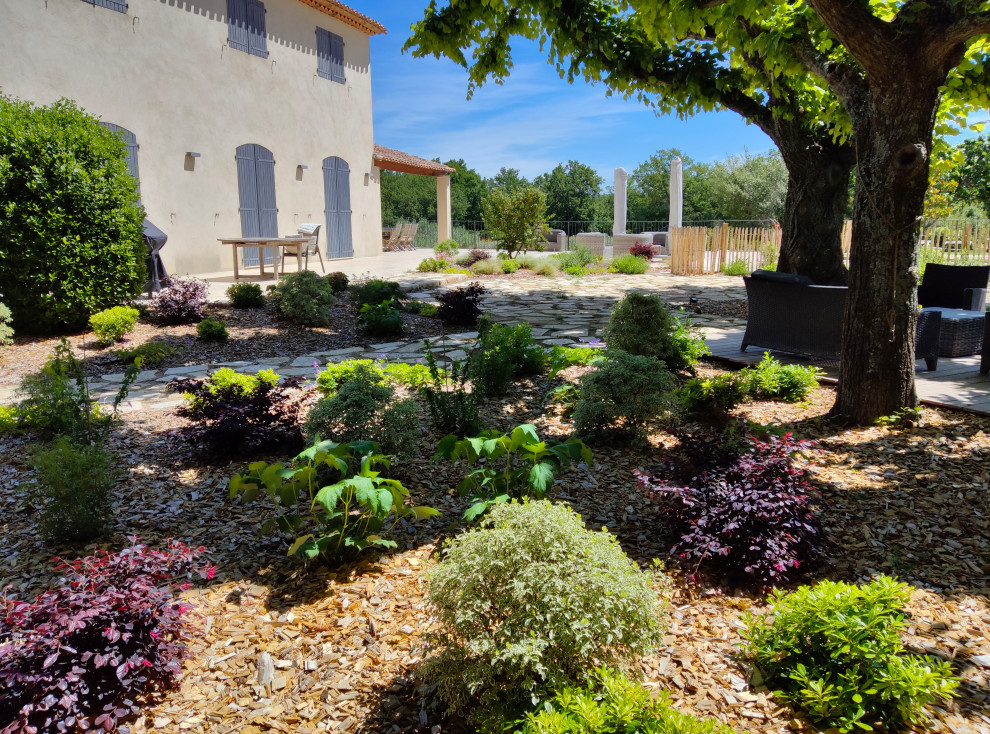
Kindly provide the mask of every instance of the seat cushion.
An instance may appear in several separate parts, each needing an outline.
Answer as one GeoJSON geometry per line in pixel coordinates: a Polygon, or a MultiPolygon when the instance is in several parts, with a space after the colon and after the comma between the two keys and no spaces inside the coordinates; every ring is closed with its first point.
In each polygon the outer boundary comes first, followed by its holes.
{"type": "Polygon", "coordinates": [[[812,285],[813,281],[808,277],[790,273],[783,273],[775,271],[765,270],[756,270],[752,272],[752,277],[768,281],[794,284],[799,285],[812,285]]]}

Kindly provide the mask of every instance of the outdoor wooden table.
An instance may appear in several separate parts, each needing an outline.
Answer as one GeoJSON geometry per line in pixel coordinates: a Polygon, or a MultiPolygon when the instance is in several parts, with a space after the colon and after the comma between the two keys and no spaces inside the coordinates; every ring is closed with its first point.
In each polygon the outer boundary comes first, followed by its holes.
{"type": "MultiPolygon", "coordinates": [[[[289,245],[297,245],[299,241],[299,236],[292,237],[257,237],[219,238],[219,242],[223,245],[228,245],[232,247],[234,262],[234,274],[235,280],[239,279],[239,275],[237,249],[245,247],[273,248],[277,249],[282,246],[289,245]]],[[[259,251],[259,262],[260,272],[263,277],[266,273],[263,253],[259,251]]],[[[277,261],[273,264],[273,272],[276,278],[278,272],[277,261]]]]}

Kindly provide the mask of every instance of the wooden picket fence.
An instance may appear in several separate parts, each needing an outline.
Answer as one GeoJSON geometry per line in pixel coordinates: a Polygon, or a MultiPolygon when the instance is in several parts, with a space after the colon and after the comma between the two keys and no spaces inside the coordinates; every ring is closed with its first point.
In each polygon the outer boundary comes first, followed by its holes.
{"type": "Polygon", "coordinates": [[[670,233],[671,243],[671,272],[676,275],[707,274],[720,272],[724,266],[741,262],[748,272],[776,262],[780,252],[781,231],[778,226],[764,227],[735,227],[723,222],[719,227],[685,227],[672,229],[670,233]]]}
{"type": "MultiPolygon", "coordinates": [[[[726,266],[741,262],[747,272],[776,263],[780,253],[781,231],[779,227],[735,227],[724,223],[715,227],[685,227],[672,229],[670,233],[671,251],[671,273],[681,275],[718,273],[726,266]]],[[[936,220],[923,223],[919,237],[921,261],[963,265],[990,264],[990,220],[936,220]]],[[[841,235],[841,245],[844,261],[848,266],[852,236],[852,220],[846,220],[841,235]]]]}

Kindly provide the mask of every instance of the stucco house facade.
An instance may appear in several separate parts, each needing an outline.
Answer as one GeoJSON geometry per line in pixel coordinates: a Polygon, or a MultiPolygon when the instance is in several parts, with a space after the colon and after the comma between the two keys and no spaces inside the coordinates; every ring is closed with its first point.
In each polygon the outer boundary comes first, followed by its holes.
{"type": "MultiPolygon", "coordinates": [[[[0,92],[42,105],[66,96],[119,132],[129,144],[131,171],[137,176],[148,219],[169,236],[161,257],[169,274],[204,273],[231,269],[231,249],[217,242],[220,237],[278,236],[294,232],[302,222],[323,224],[320,246],[329,258],[372,256],[381,252],[381,200],[373,137],[369,37],[386,31],[379,23],[333,0],[0,0],[0,92]]],[[[259,254],[247,251],[244,264],[250,266],[259,254]]]]}

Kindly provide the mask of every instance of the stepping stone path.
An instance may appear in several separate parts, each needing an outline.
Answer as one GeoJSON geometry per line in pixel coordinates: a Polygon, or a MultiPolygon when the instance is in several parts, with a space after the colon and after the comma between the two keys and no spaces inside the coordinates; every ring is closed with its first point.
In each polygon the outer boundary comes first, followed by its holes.
{"type": "MultiPolygon", "coordinates": [[[[657,273],[638,276],[496,280],[483,282],[489,291],[483,302],[483,312],[499,322],[512,325],[529,322],[536,341],[548,347],[581,345],[598,340],[615,303],[630,291],[659,294],[667,303],[688,305],[691,297],[709,301],[725,301],[746,298],[741,278],[718,275],[688,277],[657,273]]],[[[424,362],[427,348],[432,351],[441,365],[465,358],[478,337],[476,331],[430,338],[426,347],[422,341],[393,341],[312,353],[294,358],[273,356],[244,361],[182,366],[141,372],[121,407],[122,411],[173,408],[182,404],[181,394],[166,392],[165,385],[175,378],[204,378],[217,369],[226,366],[248,375],[271,368],[283,376],[298,376],[313,379],[325,363],[365,358],[411,363],[424,362]]],[[[90,383],[90,392],[102,402],[112,402],[125,375],[120,372],[93,378],[90,383]]],[[[732,329],[744,325],[745,320],[702,314],[687,313],[690,322],[703,329],[732,329]]],[[[412,274],[396,278],[413,299],[434,302],[433,293],[422,288],[434,285],[412,274]]],[[[0,402],[9,402],[16,397],[3,395],[0,402]]],[[[448,288],[456,285],[449,281],[441,287],[448,288]]]]}

